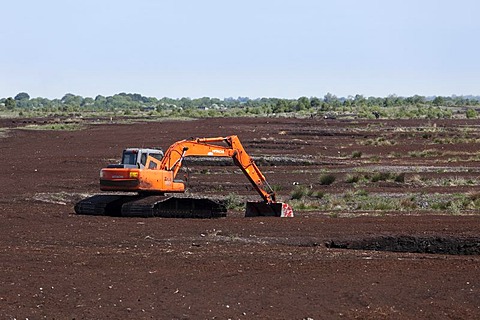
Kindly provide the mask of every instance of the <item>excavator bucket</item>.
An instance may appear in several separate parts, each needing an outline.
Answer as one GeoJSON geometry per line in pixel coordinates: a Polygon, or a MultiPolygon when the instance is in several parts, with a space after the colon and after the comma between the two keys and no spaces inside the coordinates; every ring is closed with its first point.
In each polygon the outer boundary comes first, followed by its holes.
{"type": "Polygon", "coordinates": [[[294,216],[292,207],[286,203],[277,203],[255,202],[246,202],[246,208],[245,217],[271,216],[278,217],[292,217],[294,216]]]}

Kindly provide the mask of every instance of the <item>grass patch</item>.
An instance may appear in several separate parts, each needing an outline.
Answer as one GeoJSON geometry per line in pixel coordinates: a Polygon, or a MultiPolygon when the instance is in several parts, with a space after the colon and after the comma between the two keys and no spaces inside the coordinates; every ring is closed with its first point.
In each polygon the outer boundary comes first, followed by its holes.
{"type": "Polygon", "coordinates": [[[379,137],[375,139],[368,139],[361,142],[360,143],[361,145],[372,146],[388,146],[395,145],[396,143],[396,141],[390,140],[388,140],[384,137],[379,137]]]}
{"type": "Polygon", "coordinates": [[[379,172],[375,172],[372,174],[348,174],[345,178],[345,183],[364,183],[371,182],[373,183],[383,181],[390,181],[400,183],[405,183],[405,173],[401,173],[379,172]]]}
{"type": "Polygon", "coordinates": [[[34,130],[42,130],[61,131],[72,131],[81,130],[85,127],[83,125],[74,123],[63,124],[59,123],[60,124],[41,124],[43,125],[32,124],[21,128],[21,129],[34,130]]]}
{"type": "Polygon", "coordinates": [[[468,186],[475,186],[480,185],[480,180],[475,178],[454,177],[444,178],[437,178],[431,179],[423,178],[417,175],[410,177],[409,182],[411,183],[419,185],[426,187],[433,187],[431,186],[440,187],[447,187],[468,186]]]}
{"type": "Polygon", "coordinates": [[[6,128],[0,128],[0,138],[6,138],[8,135],[8,129],[6,128]]]}
{"type": "Polygon", "coordinates": [[[369,210],[378,211],[382,211],[399,210],[403,209],[399,204],[398,199],[380,197],[366,196],[360,198],[355,201],[357,205],[356,208],[358,210],[362,210],[371,211],[369,210]]]}
{"type": "Polygon", "coordinates": [[[387,212],[403,212],[415,210],[426,211],[437,211],[441,213],[452,214],[456,215],[465,213],[480,212],[480,192],[467,194],[422,194],[424,193],[402,195],[394,194],[371,194],[364,190],[359,190],[355,192],[349,191],[342,194],[325,194],[322,198],[314,199],[306,195],[299,199],[295,199],[290,202],[294,210],[305,211],[319,210],[322,211],[333,211],[336,216],[338,212],[344,212],[355,213],[356,211],[363,212],[380,212],[380,214],[387,212]]]}
{"type": "Polygon", "coordinates": [[[224,201],[224,203],[227,209],[230,210],[234,210],[241,211],[245,210],[245,203],[243,199],[236,194],[234,193],[230,193],[224,201]]]}
{"type": "Polygon", "coordinates": [[[416,151],[412,151],[408,153],[410,157],[419,158],[433,157],[442,156],[443,154],[444,153],[435,149],[427,149],[429,150],[416,151]]]}

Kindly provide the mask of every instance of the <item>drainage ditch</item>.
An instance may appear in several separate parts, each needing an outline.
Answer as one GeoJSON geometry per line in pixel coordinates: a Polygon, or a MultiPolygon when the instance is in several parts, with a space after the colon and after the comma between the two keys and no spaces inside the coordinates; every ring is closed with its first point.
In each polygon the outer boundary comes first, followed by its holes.
{"type": "Polygon", "coordinates": [[[465,255],[480,255],[480,237],[427,236],[384,236],[361,239],[345,240],[332,240],[326,243],[327,248],[332,248],[360,250],[388,251],[395,252],[423,253],[434,254],[465,255]]]}

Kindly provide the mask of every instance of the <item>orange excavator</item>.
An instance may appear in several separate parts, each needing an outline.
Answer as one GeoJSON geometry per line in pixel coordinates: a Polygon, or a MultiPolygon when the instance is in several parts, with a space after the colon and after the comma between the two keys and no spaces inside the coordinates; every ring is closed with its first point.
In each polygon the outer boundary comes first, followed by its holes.
{"type": "Polygon", "coordinates": [[[172,144],[164,154],[161,150],[132,148],[124,150],[122,163],[110,165],[100,171],[100,187],[101,191],[132,192],[136,194],[100,194],[82,200],[75,205],[76,214],[151,217],[209,218],[226,216],[226,208],[224,204],[208,199],[185,197],[173,197],[170,193],[185,193],[185,185],[183,181],[176,179],[185,157],[229,157],[233,159],[234,164],[240,168],[262,199],[260,202],[247,202],[245,217],[262,216],[293,217],[293,209],[287,204],[276,201],[275,193],[260,170],[245,150],[237,136],[233,136],[209,138],[195,138],[179,141],[172,144]]]}

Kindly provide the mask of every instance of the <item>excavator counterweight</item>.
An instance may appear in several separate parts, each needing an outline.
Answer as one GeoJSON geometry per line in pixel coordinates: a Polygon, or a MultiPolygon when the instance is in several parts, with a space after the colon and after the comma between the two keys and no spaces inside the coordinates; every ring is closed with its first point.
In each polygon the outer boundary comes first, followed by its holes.
{"type": "Polygon", "coordinates": [[[176,179],[185,157],[231,157],[233,161],[242,171],[263,200],[259,202],[247,202],[245,217],[262,216],[293,217],[293,209],[287,204],[276,201],[275,193],[268,183],[265,177],[245,150],[237,136],[187,139],[176,142],[169,147],[165,153],[158,149],[145,149],[131,148],[124,150],[122,163],[115,165],[110,165],[100,171],[100,189],[104,191],[125,192],[136,192],[132,195],[107,194],[93,196],[80,201],[75,206],[75,212],[79,214],[125,216],[205,218],[222,217],[226,215],[226,208],[222,203],[208,199],[191,198],[183,196],[175,197],[168,194],[185,192],[185,185],[183,181],[176,179]]]}

